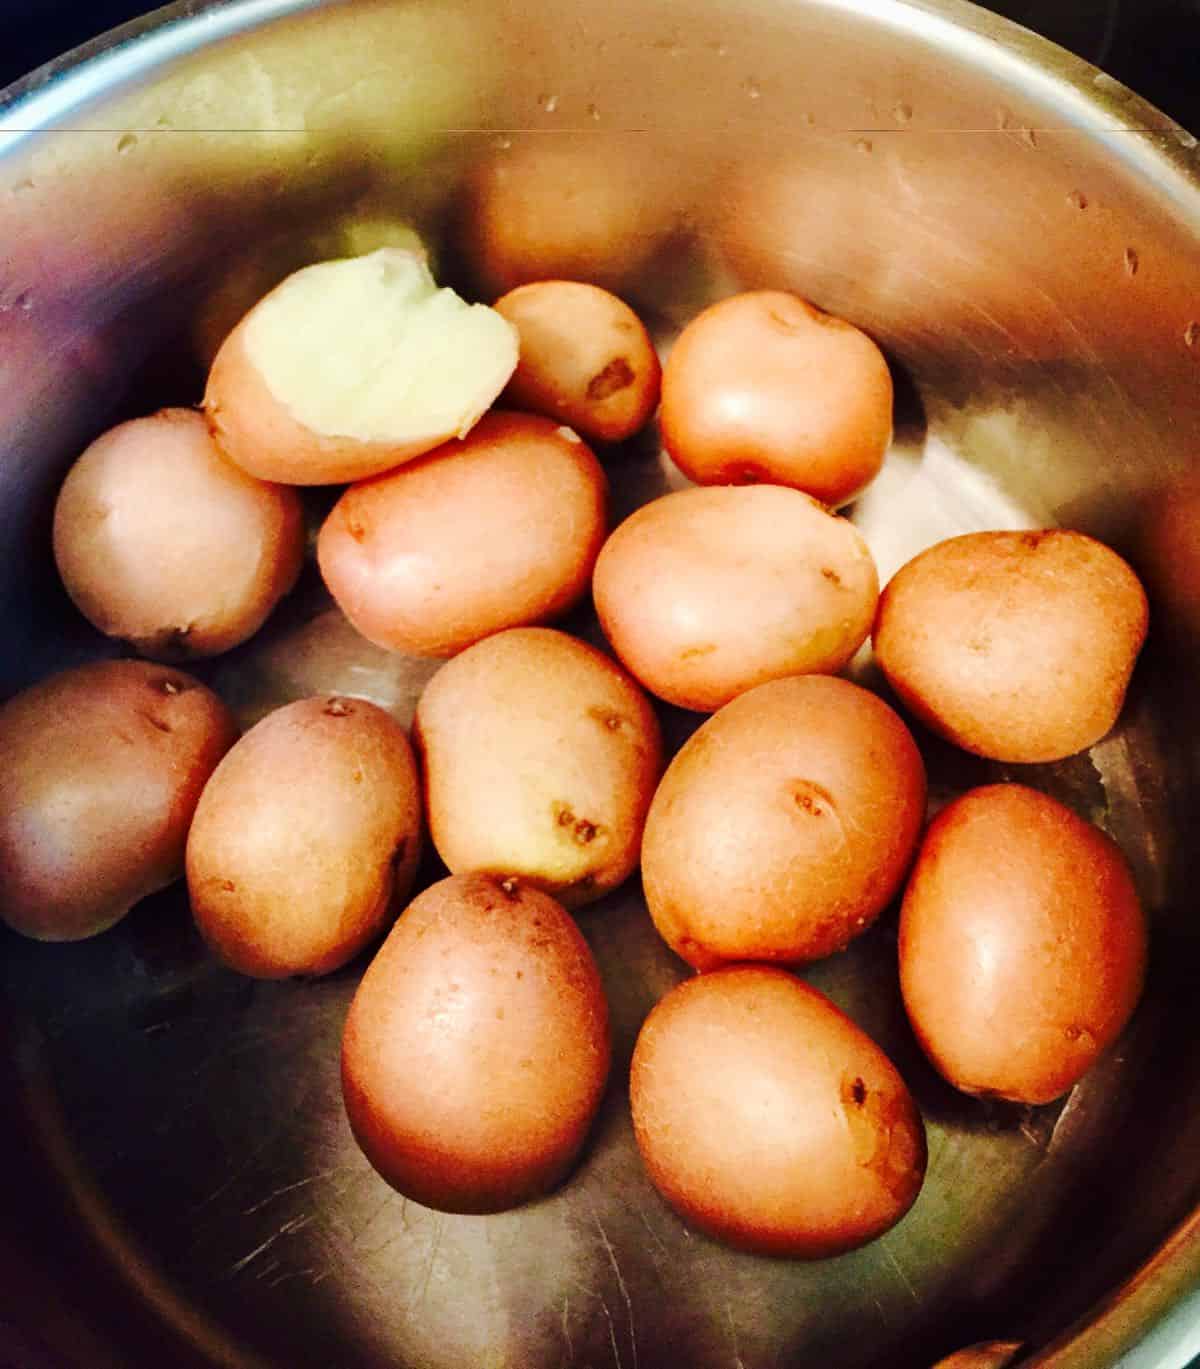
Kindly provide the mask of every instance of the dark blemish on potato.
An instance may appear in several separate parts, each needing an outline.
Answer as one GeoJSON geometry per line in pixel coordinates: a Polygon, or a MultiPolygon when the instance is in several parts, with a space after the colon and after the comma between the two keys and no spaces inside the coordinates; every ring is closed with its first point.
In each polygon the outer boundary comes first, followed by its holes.
{"type": "Polygon", "coordinates": [[[820,572],[823,578],[836,586],[839,586],[843,583],[841,577],[833,568],[823,567],[820,572]]]}
{"type": "Polygon", "coordinates": [[[402,863],[407,853],[408,845],[408,838],[402,837],[397,843],[392,854],[391,859],[393,866],[397,866],[402,863]]]}
{"type": "Polygon", "coordinates": [[[328,701],[323,711],[326,715],[334,717],[342,717],[349,716],[353,711],[349,704],[343,699],[335,697],[328,701]]]}
{"type": "Polygon", "coordinates": [[[569,807],[563,806],[557,809],[557,815],[556,820],[559,827],[571,827],[575,822],[575,815],[569,807]]]}
{"type": "Polygon", "coordinates": [[[588,715],[596,720],[610,732],[619,732],[626,724],[626,719],[617,712],[601,707],[593,707],[588,710],[588,715]]]}
{"type": "Polygon", "coordinates": [[[509,901],[519,901],[519,888],[518,881],[513,877],[509,877],[499,881],[498,886],[500,890],[509,901]]]}
{"type": "Polygon", "coordinates": [[[1046,540],[1052,536],[1052,530],[1037,530],[1023,533],[1020,540],[1022,545],[1031,549],[1036,549],[1046,540]]]}
{"type": "Polygon", "coordinates": [[[573,835],[576,842],[582,845],[588,845],[593,841],[600,831],[599,825],[585,819],[580,819],[574,824],[573,835]]]}
{"type": "Polygon", "coordinates": [[[495,1016],[496,1020],[503,1021],[505,1016],[505,1012],[503,1007],[499,1007],[496,1009],[495,1016]]]}
{"type": "Polygon", "coordinates": [[[364,776],[361,769],[355,769],[352,775],[352,779],[355,784],[360,784],[363,782],[364,776]]]}
{"type": "Polygon", "coordinates": [[[857,1106],[862,1106],[866,1099],[866,1088],[864,1082],[860,1077],[856,1077],[853,1082],[850,1091],[852,1100],[857,1106]]]}
{"type": "Polygon", "coordinates": [[[236,885],[234,881],[228,879],[224,879],[220,883],[221,890],[228,893],[232,893],[236,891],[236,885]]]}
{"type": "Polygon", "coordinates": [[[716,643],[705,643],[686,648],[679,653],[679,660],[684,661],[693,659],[711,654],[717,650],[716,643]]]}
{"type": "Polygon", "coordinates": [[[518,981],[522,980],[524,976],[524,972],[521,970],[517,970],[515,976],[518,981]]]}
{"type": "Polygon", "coordinates": [[[768,317],[771,323],[783,331],[789,333],[795,333],[801,331],[803,324],[800,320],[786,317],[777,310],[773,308],[768,310],[768,317]]]}
{"type": "Polygon", "coordinates": [[[361,543],[365,540],[366,530],[362,522],[352,518],[347,520],[347,531],[350,537],[357,543],[361,543]]]}
{"type": "Polygon", "coordinates": [[[741,486],[763,483],[769,483],[769,477],[764,468],[755,463],[744,463],[730,468],[728,472],[728,479],[730,484],[741,486]]]}
{"type": "Polygon", "coordinates": [[[172,733],[173,729],[171,724],[149,712],[143,711],[141,715],[148,723],[157,730],[163,733],[168,734],[172,733]]]}
{"type": "Polygon", "coordinates": [[[586,399],[592,402],[600,402],[629,387],[635,381],[635,373],[625,357],[617,357],[610,361],[589,381],[586,391],[586,399]]]}
{"type": "Polygon", "coordinates": [[[825,788],[811,781],[799,779],[791,782],[790,789],[791,800],[798,811],[813,817],[822,817],[833,811],[836,806],[832,797],[825,788]]]}
{"type": "Polygon", "coordinates": [[[968,639],[966,643],[967,650],[973,653],[980,654],[986,654],[991,649],[991,640],[989,637],[976,635],[968,639]]]}

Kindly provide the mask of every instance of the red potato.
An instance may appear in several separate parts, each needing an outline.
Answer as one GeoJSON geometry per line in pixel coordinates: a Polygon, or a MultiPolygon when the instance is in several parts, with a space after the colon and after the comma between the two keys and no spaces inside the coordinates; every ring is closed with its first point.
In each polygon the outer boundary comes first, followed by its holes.
{"type": "Polygon", "coordinates": [[[519,363],[504,395],[513,406],[543,414],[570,425],[590,441],[615,442],[628,438],[645,426],[658,404],[661,369],[653,344],[639,318],[620,298],[598,287],[575,281],[549,280],[523,285],[499,298],[493,307],[517,328],[520,340],[519,363]]]}
{"type": "Polygon", "coordinates": [[[658,1003],[641,1028],[631,1066],[630,1099],[636,1141],[652,1182],[686,1221],[721,1241],[757,1253],[794,1258],[823,1258],[858,1247],[892,1227],[914,1203],[925,1176],[926,1143],[919,1113],[895,1068],[875,1043],[816,989],[777,969],[742,966],[685,981],[658,1003]]]}
{"type": "Polygon", "coordinates": [[[494,411],[483,418],[467,438],[449,443],[406,467],[348,489],[328,516],[318,539],[318,560],[325,582],[344,613],[361,633],[376,645],[421,655],[448,656],[499,630],[553,619],[570,609],[585,593],[606,529],[607,481],[591,450],[570,430],[533,415],[494,411]]]}
{"type": "Polygon", "coordinates": [[[67,591],[84,616],[103,633],[127,641],[145,655],[166,659],[210,656],[227,650],[253,635],[299,576],[305,548],[301,505],[294,490],[255,479],[221,457],[201,413],[177,407],[119,425],[93,442],[71,468],[56,500],[53,533],[55,559],[67,591]]]}
{"type": "Polygon", "coordinates": [[[608,1011],[595,961],[573,920],[553,898],[519,881],[462,874],[443,880],[418,896],[403,914],[358,986],[345,1026],[342,1050],[343,1097],[354,1136],[377,1172],[400,1193],[441,1211],[483,1213],[508,1209],[548,1191],[561,1182],[581,1148],[603,1094],[610,1062],[608,1011]]]}
{"type": "Polygon", "coordinates": [[[97,662],[60,673],[14,696],[0,710],[0,917],[17,932],[42,941],[73,941],[99,934],[119,921],[135,903],[182,876],[188,828],[204,785],[238,734],[233,718],[215,694],[184,672],[138,660],[97,662]]]}
{"type": "Polygon", "coordinates": [[[949,1082],[964,1092],[1033,1104],[1050,1102],[1072,1087],[1122,1032],[1140,997],[1145,972],[1147,941],[1146,923],[1127,864],[1114,841],[1056,801],[1022,785],[1002,784],[971,790],[940,811],[925,837],[902,905],[899,950],[901,989],[916,1035],[933,1063],[949,1082]]]}
{"type": "Polygon", "coordinates": [[[886,361],[875,343],[852,324],[825,313],[798,296],[778,291],[758,291],[733,296],[707,308],[683,330],[670,353],[663,373],[660,421],[665,447],[682,472],[698,484],[774,483],[794,487],[833,507],[848,502],[877,475],[892,435],[893,387],[886,361]]]}

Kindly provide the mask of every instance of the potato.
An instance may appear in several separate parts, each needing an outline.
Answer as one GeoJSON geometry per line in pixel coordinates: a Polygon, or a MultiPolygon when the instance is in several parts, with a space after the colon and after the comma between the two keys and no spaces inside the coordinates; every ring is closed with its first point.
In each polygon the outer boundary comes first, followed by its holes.
{"type": "Polygon", "coordinates": [[[921,755],[899,717],[876,696],[844,680],[806,675],[767,683],[739,697],[699,728],[674,757],[654,797],[646,822],[642,851],[643,881],[648,908],[662,937],[688,964],[705,971],[728,961],[754,960],[802,963],[839,951],[873,922],[898,889],[916,845],[924,815],[925,779],[921,755]]]}
{"type": "Polygon", "coordinates": [[[305,552],[302,511],[296,491],[257,480],[222,458],[201,414],[177,407],[120,424],[93,442],[71,468],[56,501],[53,531],[54,555],[66,589],[84,616],[104,634],[126,640],[144,655],[168,659],[210,656],[227,650],[256,633],[279,599],[295,584],[305,552]]]}
{"type": "Polygon", "coordinates": [[[1034,1104],[1050,1102],[1072,1087],[1122,1032],[1140,997],[1146,965],[1146,925],[1130,872],[1113,840],[1048,796],[1018,784],[1000,784],[971,790],[939,812],[925,837],[902,905],[899,952],[901,987],[914,1032],[937,1069],[960,1091],[1034,1104]]]}
{"type": "Polygon", "coordinates": [[[629,438],[647,424],[658,404],[661,368],[648,333],[634,312],[618,297],[598,287],[575,281],[549,280],[523,285],[499,298],[493,307],[518,329],[520,361],[504,395],[513,406],[543,414],[571,426],[589,440],[613,443],[629,438]]]}
{"type": "Polygon", "coordinates": [[[869,633],[878,597],[878,574],[867,546],[855,528],[798,491],[766,485],[754,488],[689,489],[669,494],[644,505],[616,529],[599,554],[593,582],[594,601],[604,631],[620,659],[649,690],[672,703],[701,711],[713,711],[756,684],[792,674],[837,671],[849,661],[869,633]]]}
{"type": "Polygon", "coordinates": [[[345,1027],[342,1052],[343,1097],[353,1133],[372,1165],[399,1192],[439,1211],[482,1213],[510,1208],[552,1189],[564,1178],[586,1136],[604,1090],[610,1062],[608,1011],[598,971],[586,942],[560,903],[521,882],[461,874],[441,881],[420,895],[405,911],[358,986],[345,1027]]]}
{"type": "Polygon", "coordinates": [[[552,894],[570,908],[592,901],[623,881],[636,867],[646,811],[662,767],[659,724],[646,698],[620,668],[591,646],[549,628],[520,628],[497,634],[468,649],[439,671],[424,691],[416,711],[414,738],[422,755],[430,831],[436,850],[451,871],[514,876],[552,894]]]}
{"type": "Polygon", "coordinates": [[[46,941],[79,941],[112,927],[139,900],[181,877],[188,827],[204,784],[237,735],[236,724],[217,695],[180,671],[137,660],[97,662],[62,672],[11,698],[0,710],[0,918],[24,936],[46,941]]]}
{"type": "Polygon", "coordinates": [[[484,305],[468,305],[449,289],[438,289],[421,255],[400,248],[382,248],[365,256],[322,263],[293,272],[250,311],[220,347],[209,375],[204,407],[218,444],[228,458],[258,478],[301,485],[353,482],[395,467],[455,436],[465,436],[501,391],[517,365],[517,334],[509,323],[484,305]]]}
{"type": "Polygon", "coordinates": [[[850,500],[877,475],[892,435],[893,386],[886,361],[876,344],[852,324],[825,313],[798,296],[778,291],[755,291],[729,297],[706,309],[683,330],[668,357],[662,380],[661,430],[667,451],[686,476],[698,483],[715,485],[765,482],[795,487],[834,507],[850,500]]]}
{"type": "Polygon", "coordinates": [[[924,1177],[927,1150],[920,1116],[898,1072],[874,1042],[817,990],[778,969],[743,965],[683,982],[655,1006],[641,1029],[632,1059],[630,1097],[636,1142],[653,1184],[686,1221],[721,1241],[757,1253],[795,1258],[824,1258],[860,1246],[895,1225],[915,1201],[924,1177]]]}
{"type": "Polygon", "coordinates": [[[1145,593],[1133,571],[1114,551],[1077,531],[1047,530],[1027,532],[982,532],[951,538],[922,552],[897,572],[880,598],[873,648],[887,679],[907,708],[928,727],[967,751],[1007,762],[1043,762],[1061,759],[1090,747],[1112,728],[1120,712],[1133,668],[1147,631],[1148,609],[1145,593]]]}
{"type": "Polygon", "coordinates": [[[389,714],[362,699],[323,696],[296,701],[273,712],[248,731],[219,766],[201,796],[187,845],[186,869],[193,914],[202,936],[222,961],[244,974],[265,979],[325,974],[346,963],[383,930],[411,890],[419,855],[421,819],[419,784],[407,733],[389,714]]]}
{"type": "Polygon", "coordinates": [[[585,592],[606,530],[607,480],[592,452],[570,431],[542,417],[496,411],[485,416],[466,439],[449,443],[406,467],[350,488],[331,511],[319,535],[318,559],[325,582],[342,610],[359,631],[378,646],[424,655],[450,655],[497,630],[552,618],[568,610],[585,592]]]}

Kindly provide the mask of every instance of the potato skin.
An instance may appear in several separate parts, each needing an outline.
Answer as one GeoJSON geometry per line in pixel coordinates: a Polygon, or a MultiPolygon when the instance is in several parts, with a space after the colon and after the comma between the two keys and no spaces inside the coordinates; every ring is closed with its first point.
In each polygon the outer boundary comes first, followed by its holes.
{"type": "Polygon", "coordinates": [[[625,302],[604,289],[578,281],[546,280],[520,286],[498,299],[493,307],[517,328],[521,342],[518,365],[504,395],[508,403],[567,423],[590,441],[617,442],[632,436],[648,423],[658,403],[662,368],[645,327],[625,302]]]}
{"type": "Polygon", "coordinates": [[[753,291],[732,296],[705,309],[680,334],[663,369],[661,425],[665,448],[685,475],[699,484],[714,485],[765,482],[795,487],[834,507],[850,500],[878,474],[892,433],[893,387],[886,361],[875,343],[852,324],[823,312],[798,296],[780,291],[753,291]]]}
{"type": "Polygon", "coordinates": [[[405,911],[362,979],[349,1012],[342,1047],[343,1097],[356,1141],[380,1175],[402,1194],[441,1211],[483,1213],[508,1209],[550,1190],[560,1182],[578,1154],[603,1094],[610,1062],[608,1011],[595,961],[579,930],[559,903],[525,884],[475,874],[448,877],[421,894],[405,911]]]}
{"type": "Polygon", "coordinates": [[[303,516],[297,494],[289,488],[257,480],[222,458],[200,413],[176,407],[118,425],[91,444],[73,465],[57,497],[53,529],[55,558],[66,589],[84,616],[103,633],[129,642],[144,655],[169,660],[211,656],[227,650],[253,635],[300,574],[304,550],[303,516]]]}
{"type": "Polygon", "coordinates": [[[1063,530],[984,532],[950,538],[924,551],[896,572],[880,599],[873,646],[880,665],[903,704],[926,726],[967,751],[1001,761],[1023,763],[1055,761],[1086,749],[1102,738],[1115,724],[1149,623],[1146,595],[1134,572],[1114,551],[1084,534],[1063,530]]]}
{"type": "Polygon", "coordinates": [[[495,411],[483,417],[466,439],[454,441],[396,471],[351,487],[331,510],[318,538],[318,561],[327,586],[350,621],[369,640],[382,647],[422,655],[449,656],[498,630],[553,618],[567,611],[585,592],[606,531],[607,479],[589,447],[546,417],[495,411]]]}
{"type": "Polygon", "coordinates": [[[422,757],[430,834],[440,856],[453,873],[476,871],[514,877],[548,891],[570,908],[592,901],[623,881],[636,868],[645,815],[663,764],[659,722],[644,695],[616,664],[589,645],[549,628],[520,628],[497,634],[475,645],[440,670],[427,687],[417,707],[413,736],[422,757]]]}
{"type": "Polygon", "coordinates": [[[110,928],[139,900],[181,877],[188,827],[204,784],[237,735],[237,726],[218,696],[180,670],[140,661],[122,660],[87,664],[48,678],[10,699],[0,711],[0,916],[11,928],[44,942],[81,940],[110,928]]]}
{"type": "Polygon", "coordinates": [[[642,1027],[632,1059],[630,1093],[635,1139],[652,1182],[685,1220],[722,1242],[758,1253],[793,1258],[823,1258],[860,1246],[893,1226],[914,1203],[925,1175],[926,1143],[920,1115],[896,1069],[873,1041],[816,989],[776,968],[737,965],[682,983],[657,1004],[642,1027]]]}
{"type": "Polygon", "coordinates": [[[672,760],[651,804],[642,841],[642,875],[647,904],[658,931],[677,954],[698,970],[711,970],[729,961],[750,960],[802,963],[839,951],[874,921],[898,889],[916,846],[925,809],[925,774],[920,754],[900,718],[875,695],[837,677],[803,676],[766,683],[734,700],[693,734],[672,760]]]}
{"type": "Polygon", "coordinates": [[[875,562],[857,529],[799,491],[767,485],[682,490],[654,499],[625,520],[605,543],[596,564],[592,590],[602,627],[620,659],[647,688],[667,701],[688,709],[712,711],[765,680],[809,672],[835,673],[849,661],[869,633],[879,593],[875,562]]]}
{"type": "Polygon", "coordinates": [[[196,924],[212,950],[225,963],[244,974],[265,979],[328,973],[347,962],[380,932],[410,891],[419,857],[421,820],[419,781],[406,731],[385,711],[361,699],[323,696],[298,701],[274,711],[249,730],[216,770],[201,796],[187,845],[187,879],[196,924]]]}
{"type": "Polygon", "coordinates": [[[1115,842],[1054,799],[1016,783],[975,788],[945,807],[932,822],[920,851],[902,906],[899,952],[902,993],[916,1035],[937,1069],[960,1091],[1034,1104],[1050,1102],[1071,1088],[1120,1034],[1138,1002],[1145,974],[1147,927],[1128,867],[1115,842]]]}

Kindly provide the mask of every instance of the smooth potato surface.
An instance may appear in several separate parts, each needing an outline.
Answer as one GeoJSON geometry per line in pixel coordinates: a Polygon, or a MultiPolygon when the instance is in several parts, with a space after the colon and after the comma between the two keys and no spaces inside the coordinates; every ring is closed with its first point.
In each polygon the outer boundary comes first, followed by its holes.
{"type": "Polygon", "coordinates": [[[925,773],[917,746],[898,716],[876,696],[842,679],[804,676],[769,682],[739,697],[708,721],[678,751],[658,788],[647,818],[642,850],[642,874],[648,908],[661,935],[684,960],[702,971],[739,959],[801,963],[838,951],[873,922],[898,889],[916,845],[925,810],[925,773]]]}
{"type": "Polygon", "coordinates": [[[238,734],[232,717],[215,693],[181,671],[147,662],[124,660],[94,663],[60,673],[11,698],[0,710],[0,916],[15,930],[38,940],[65,941],[87,938],[112,926],[138,901],[182,876],[188,828],[203,786],[238,734]]]}
{"type": "Polygon", "coordinates": [[[421,823],[420,792],[412,751],[405,730],[385,711],[361,699],[323,696],[295,702],[273,712],[246,733],[217,770],[202,794],[187,845],[187,878],[195,921],[207,943],[224,962],[244,974],[267,979],[328,973],[348,961],[382,930],[410,891],[419,855],[421,823]]]}
{"type": "Polygon", "coordinates": [[[557,901],[524,883],[475,874],[447,878],[421,894],[405,911],[359,985],[346,1023],[342,1052],[343,1095],[353,1133],[375,1169],[399,1192],[437,1210],[490,1213],[518,1205],[558,1185],[579,1152],[604,1090],[610,1059],[608,1011],[595,961],[573,921],[557,901]]]}

